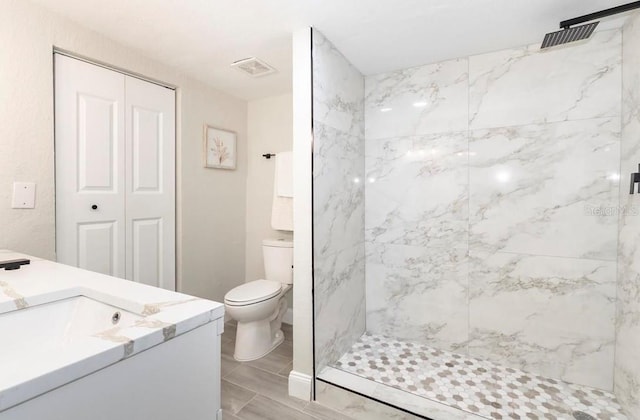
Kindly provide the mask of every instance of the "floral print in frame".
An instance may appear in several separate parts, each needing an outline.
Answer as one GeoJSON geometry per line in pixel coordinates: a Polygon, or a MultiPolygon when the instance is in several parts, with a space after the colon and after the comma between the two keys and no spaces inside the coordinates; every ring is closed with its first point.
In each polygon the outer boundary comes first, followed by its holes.
{"type": "Polygon", "coordinates": [[[213,127],[206,125],[204,142],[205,148],[205,167],[209,168],[232,169],[236,169],[236,133],[226,130],[213,127]]]}

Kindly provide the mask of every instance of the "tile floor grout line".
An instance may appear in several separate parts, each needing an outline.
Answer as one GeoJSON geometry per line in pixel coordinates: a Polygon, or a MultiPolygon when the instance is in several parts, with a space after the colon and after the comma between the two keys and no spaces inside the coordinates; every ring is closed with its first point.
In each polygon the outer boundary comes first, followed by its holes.
{"type": "MultiPolygon", "coordinates": [[[[224,354],[237,364],[226,375],[222,376],[222,379],[235,386],[247,392],[255,394],[235,412],[228,410],[225,411],[242,420],[244,417],[239,413],[250,404],[259,396],[267,399],[283,406],[292,411],[316,420],[323,420],[324,417],[308,411],[306,411],[312,402],[289,397],[282,399],[278,397],[266,395],[256,388],[255,389],[249,388],[231,379],[230,376],[242,366],[248,367],[250,369],[255,369],[277,380],[282,380],[286,381],[289,373],[284,371],[293,363],[293,357],[278,353],[274,353],[278,356],[287,361],[287,364],[281,367],[277,372],[273,372],[265,368],[253,365],[249,362],[241,362],[234,359],[232,355],[224,354]],[[302,405],[300,406],[295,402],[299,401],[302,405]],[[288,403],[287,398],[291,399],[292,401],[288,403]]],[[[235,347],[235,338],[226,336],[227,343],[232,343],[235,347]]],[[[348,418],[351,418],[339,410],[331,410],[348,418]]],[[[294,340],[284,340],[292,345],[294,340]]],[[[331,408],[318,404],[327,409],[331,408]]],[[[230,327],[226,332],[232,331],[230,327]]],[[[277,351],[274,348],[273,352],[277,351]]]]}
{"type": "MultiPolygon", "coordinates": [[[[247,406],[256,398],[259,396],[266,399],[271,400],[271,401],[284,406],[287,408],[318,420],[324,420],[308,412],[304,411],[311,402],[306,402],[302,409],[292,407],[278,400],[263,394],[255,393],[256,394],[235,413],[232,412],[233,415],[240,418],[242,420],[242,416],[239,415],[240,411],[247,406]]],[[[223,415],[224,418],[224,412],[223,415]]],[[[253,392],[255,391],[250,391],[253,392]]]]}
{"type": "MultiPolygon", "coordinates": [[[[252,391],[242,387],[240,387],[247,391],[253,392],[255,395],[250,398],[246,403],[242,405],[242,407],[235,412],[235,413],[231,411],[231,415],[232,414],[235,416],[239,416],[240,411],[244,408],[259,395],[262,395],[256,392],[252,391]]],[[[224,417],[224,411],[223,413],[223,419],[224,417]]]]}
{"type": "MultiPolygon", "coordinates": [[[[260,393],[260,391],[256,391],[250,388],[246,388],[246,387],[228,378],[223,378],[228,382],[239,387],[251,392],[256,393],[256,396],[260,395],[263,397],[268,398],[272,400],[280,403],[290,408],[297,410],[297,408],[292,405],[288,404],[282,400],[260,393]]],[[[288,397],[295,401],[299,401],[303,402],[305,401],[292,397],[288,397]]],[[[280,376],[270,372],[262,371],[277,377],[280,376]]]]}
{"type": "Polygon", "coordinates": [[[227,379],[225,378],[234,372],[234,371],[238,369],[241,365],[239,364],[233,368],[225,375],[221,376],[222,379],[227,379]]]}
{"type": "MultiPolygon", "coordinates": [[[[234,370],[241,366],[244,366],[260,370],[261,371],[275,376],[279,376],[281,377],[283,376],[278,373],[280,372],[275,373],[267,370],[263,368],[248,364],[247,362],[237,362],[240,363],[234,370]]],[[[285,379],[287,379],[286,376],[285,379]]]]}

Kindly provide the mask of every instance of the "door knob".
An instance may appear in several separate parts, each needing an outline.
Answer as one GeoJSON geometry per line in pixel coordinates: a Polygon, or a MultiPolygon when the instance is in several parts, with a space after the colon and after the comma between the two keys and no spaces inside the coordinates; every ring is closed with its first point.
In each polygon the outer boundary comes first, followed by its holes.
{"type": "Polygon", "coordinates": [[[99,207],[95,204],[94,203],[91,207],[92,210],[97,210],[98,208],[99,207]]]}

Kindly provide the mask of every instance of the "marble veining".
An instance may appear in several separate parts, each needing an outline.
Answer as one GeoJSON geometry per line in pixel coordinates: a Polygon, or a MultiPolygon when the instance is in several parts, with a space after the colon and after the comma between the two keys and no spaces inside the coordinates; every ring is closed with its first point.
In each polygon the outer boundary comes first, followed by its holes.
{"type": "Polygon", "coordinates": [[[323,297],[316,302],[315,308],[318,314],[325,312],[324,307],[332,301],[332,297],[338,298],[339,296],[335,296],[341,288],[352,286],[354,279],[360,279],[364,280],[365,254],[365,249],[364,244],[360,243],[335,253],[318,258],[314,265],[315,286],[323,297]]]}
{"type": "Polygon", "coordinates": [[[134,339],[129,336],[128,332],[131,332],[131,329],[139,329],[141,328],[153,330],[162,329],[163,341],[167,341],[176,336],[176,325],[155,319],[149,319],[145,318],[134,322],[133,325],[124,328],[119,326],[114,327],[93,335],[95,337],[116,343],[124,343],[124,358],[128,357],[133,354],[134,346],[135,344],[134,339]]]}
{"type": "Polygon", "coordinates": [[[468,128],[467,108],[468,98],[468,60],[463,58],[371,76],[365,78],[365,136],[366,140],[427,134],[433,133],[462,131],[468,128]]]}
{"type": "Polygon", "coordinates": [[[364,143],[362,139],[344,133],[318,122],[314,126],[314,228],[314,250],[317,256],[322,256],[363,243],[364,217],[364,143]]]}
{"type": "Polygon", "coordinates": [[[361,138],[364,133],[364,78],[360,73],[332,44],[321,32],[313,29],[313,119],[349,135],[361,138]]]}
{"type": "Polygon", "coordinates": [[[471,129],[499,127],[570,120],[577,120],[620,115],[621,55],[622,36],[620,29],[595,33],[588,42],[570,47],[539,51],[539,44],[521,48],[503,50],[492,53],[469,57],[469,125],[471,129]]]}
{"type": "Polygon", "coordinates": [[[334,299],[325,305],[325,312],[316,312],[316,343],[322,343],[323,347],[316,347],[316,362],[319,367],[323,367],[341,357],[345,352],[365,329],[365,302],[363,292],[364,284],[352,282],[346,284],[331,295],[334,299]]]}
{"type": "Polygon", "coordinates": [[[365,199],[366,215],[366,240],[372,242],[405,245],[466,248],[468,237],[468,143],[466,132],[458,132],[370,141],[366,143],[366,195],[365,199]]]}
{"type": "Polygon", "coordinates": [[[367,328],[369,332],[428,343],[439,348],[465,353],[468,334],[468,260],[466,250],[427,248],[423,247],[372,243],[367,242],[366,246],[367,252],[367,275],[366,292],[367,314],[367,328]]]}
{"type": "MultiPolygon", "coordinates": [[[[637,69],[634,59],[622,63],[623,31],[618,29],[598,32],[587,42],[542,52],[538,44],[365,77],[365,178],[366,310],[368,331],[482,357],[511,366],[610,390],[614,382],[611,371],[615,338],[616,261],[618,257],[618,215],[623,212],[632,225],[640,214],[631,202],[620,206],[620,190],[640,160],[637,129],[638,89],[625,87],[625,114],[620,125],[623,65],[637,69]],[[620,142],[625,130],[634,141],[620,142]]],[[[625,353],[619,355],[617,387],[632,397],[640,382],[624,379],[637,377],[625,353]]],[[[637,283],[620,279],[617,293],[632,296],[637,283]]],[[[618,340],[630,340],[633,322],[618,324],[618,340]]],[[[637,236],[631,228],[627,239],[621,230],[620,243],[634,244],[637,236]]],[[[623,319],[635,319],[635,309],[623,310],[623,319]]],[[[618,275],[636,279],[635,271],[621,270],[618,275]]],[[[628,249],[626,259],[634,267],[634,250],[628,249]]],[[[637,42],[624,45],[630,55],[637,42]]],[[[338,250],[332,243],[323,251],[338,250]]]]}
{"type": "MultiPolygon", "coordinates": [[[[638,356],[640,347],[640,245],[637,240],[640,236],[640,194],[628,195],[628,184],[625,182],[620,184],[620,206],[619,219],[617,312],[616,333],[615,378],[615,392],[622,404],[633,418],[640,418],[640,364],[638,356]]],[[[621,172],[623,177],[627,177],[629,173],[637,172],[640,160],[640,13],[636,12],[627,22],[623,28],[623,96],[622,107],[621,172]]]]}
{"type": "Polygon", "coordinates": [[[134,351],[134,341],[133,339],[121,334],[120,328],[114,328],[94,335],[94,337],[107,341],[122,345],[123,352],[122,359],[126,358],[132,355],[134,351]]]}
{"type": "MultiPolygon", "coordinates": [[[[346,415],[351,419],[358,420],[422,420],[423,418],[401,411],[380,403],[372,399],[363,397],[362,395],[374,395],[375,389],[363,392],[358,388],[353,386],[353,383],[349,383],[348,389],[358,390],[361,394],[356,394],[337,387],[325,382],[320,381],[316,381],[316,394],[317,402],[332,408],[346,415]]],[[[336,416],[327,418],[327,420],[339,420],[336,416]]],[[[386,398],[390,394],[385,394],[386,398]]],[[[454,420],[450,418],[446,420],[454,420]]]]}
{"type": "Polygon", "coordinates": [[[177,301],[159,302],[155,303],[145,304],[142,311],[142,315],[151,315],[159,313],[164,309],[172,306],[185,304],[186,303],[199,300],[199,298],[193,297],[195,298],[190,298],[177,301]]]}
{"type": "Polygon", "coordinates": [[[175,325],[169,324],[171,325],[166,325],[162,327],[162,330],[164,341],[167,341],[175,337],[177,329],[175,325]]]}
{"type": "Polygon", "coordinates": [[[599,259],[616,261],[617,217],[606,214],[606,210],[616,209],[618,204],[620,122],[617,118],[608,118],[471,131],[469,144],[470,162],[470,219],[469,248],[527,254],[599,259]]]}
{"type": "Polygon", "coordinates": [[[6,282],[0,280],[0,292],[6,296],[12,299],[17,309],[21,309],[25,308],[29,306],[25,298],[14,290],[13,287],[6,282]]]}
{"type": "Polygon", "coordinates": [[[365,330],[364,185],[365,181],[364,158],[364,78],[320,32],[313,30],[313,108],[314,152],[313,159],[314,291],[316,338],[316,365],[323,366],[341,356],[365,330]]]}
{"type": "Polygon", "coordinates": [[[469,354],[517,368],[583,385],[609,390],[613,389],[612,367],[614,354],[615,280],[616,266],[614,262],[539,256],[530,256],[498,252],[494,254],[470,251],[470,282],[469,313],[470,326],[469,354]]]}

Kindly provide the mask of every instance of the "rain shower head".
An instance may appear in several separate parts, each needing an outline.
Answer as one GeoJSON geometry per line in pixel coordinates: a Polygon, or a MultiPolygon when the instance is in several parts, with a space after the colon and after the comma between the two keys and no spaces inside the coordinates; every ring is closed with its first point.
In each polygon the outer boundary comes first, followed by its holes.
{"type": "Polygon", "coordinates": [[[599,23],[599,21],[571,28],[562,29],[562,30],[546,34],[541,47],[543,49],[586,39],[590,37],[599,23]]]}
{"type": "Polygon", "coordinates": [[[597,19],[604,17],[629,11],[635,9],[640,8],[640,0],[630,3],[593,13],[560,22],[560,29],[562,30],[546,34],[543,42],[541,48],[542,49],[586,39],[590,37],[599,23],[598,21],[592,22],[597,19]]]}

